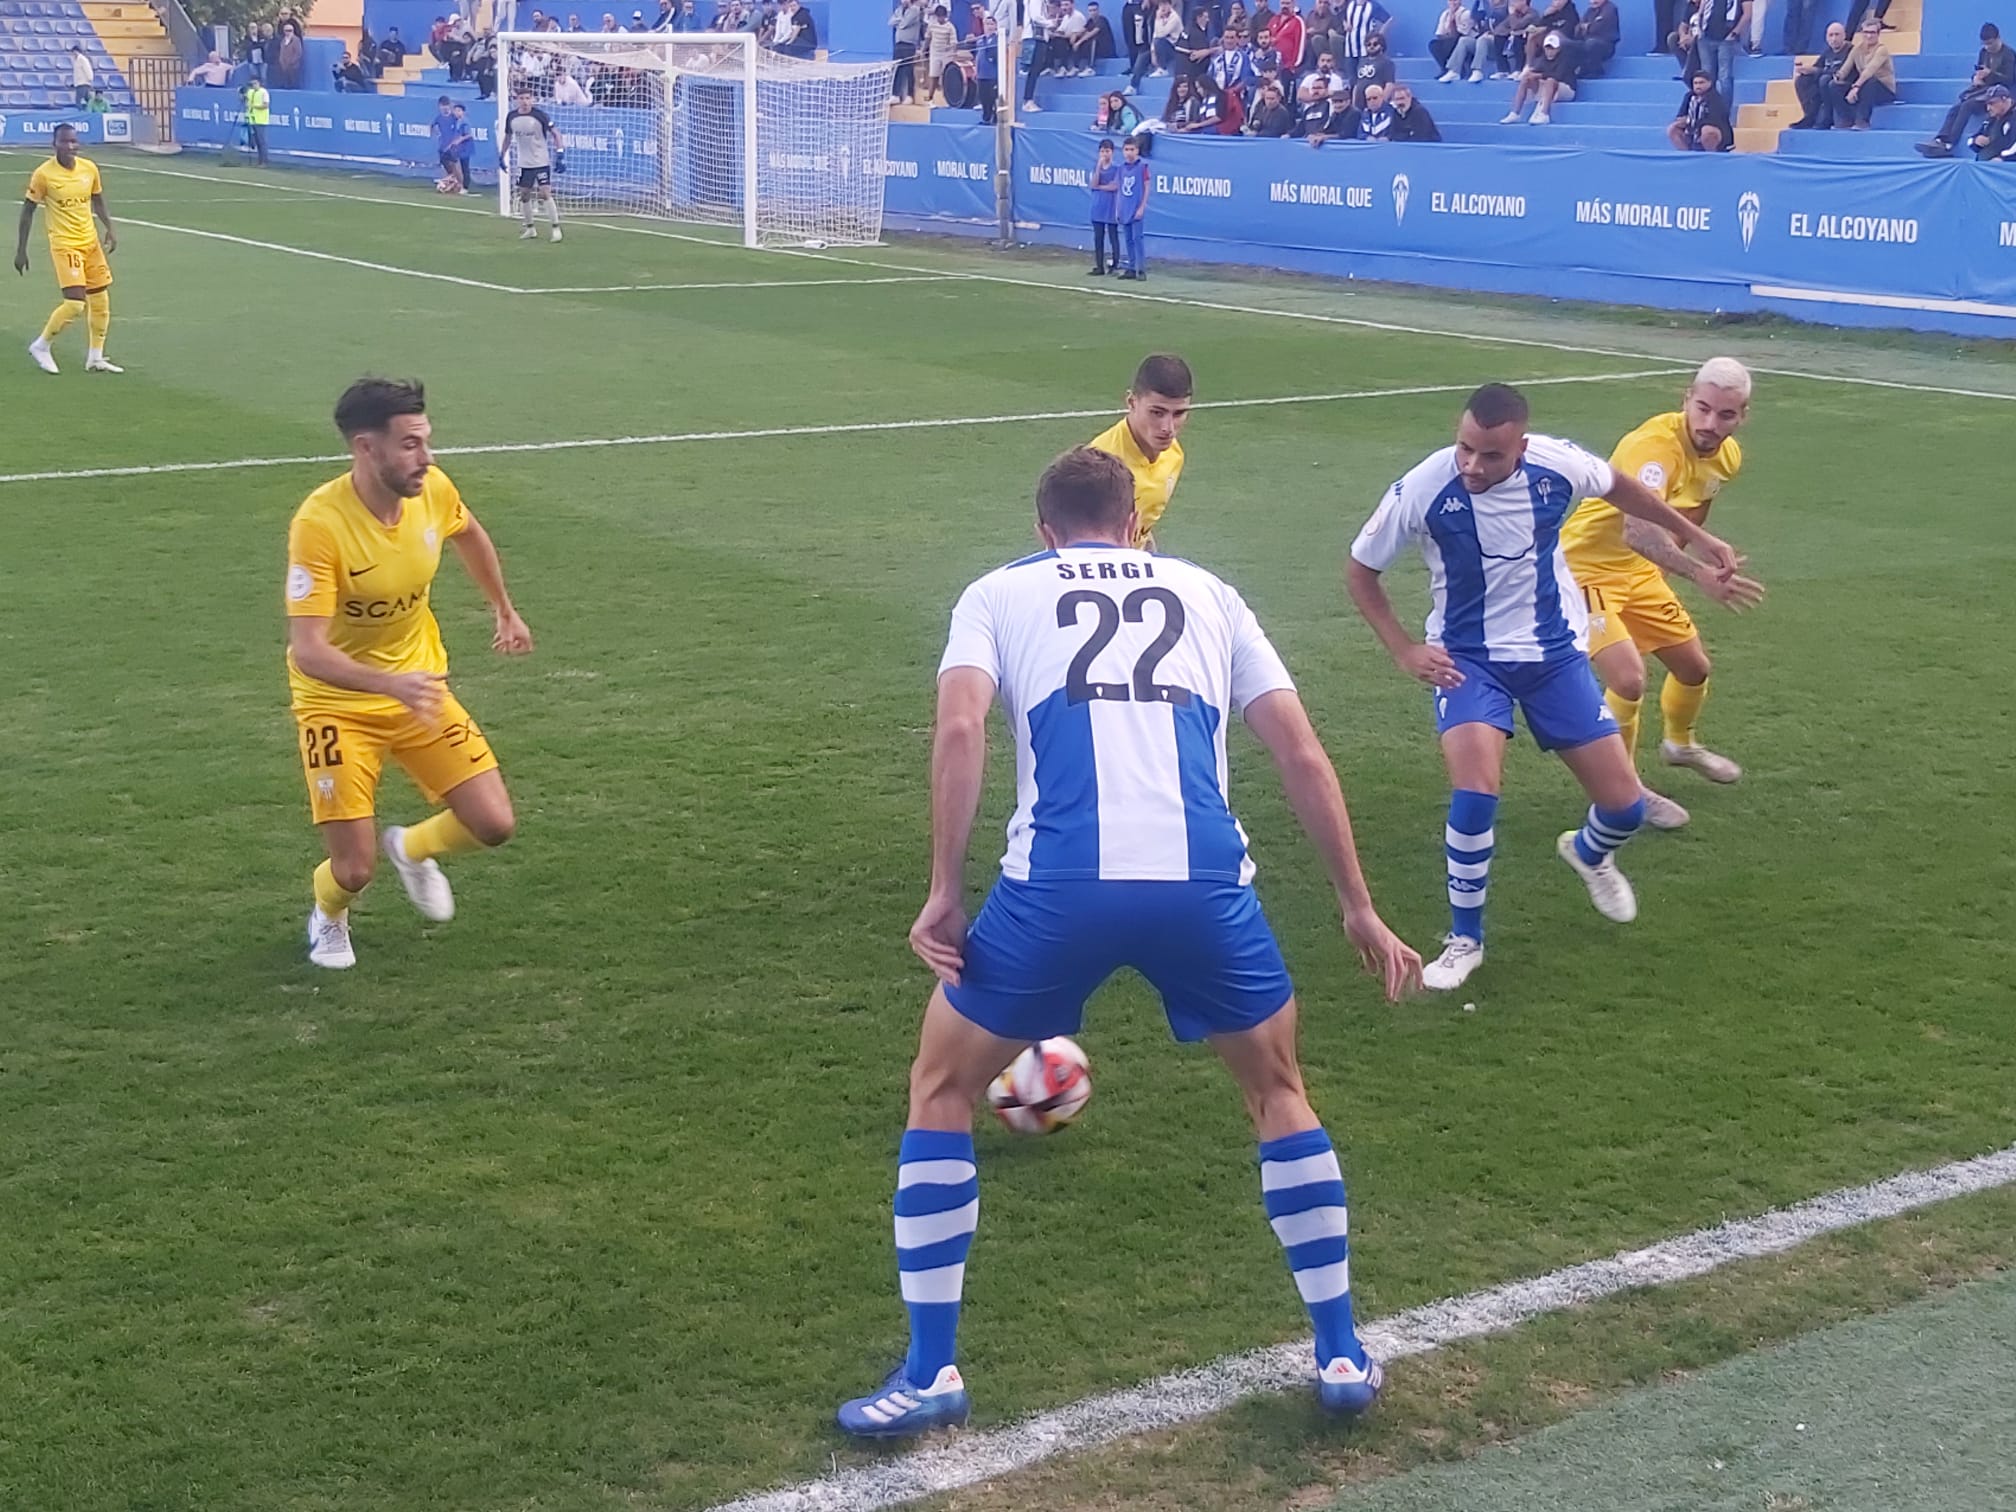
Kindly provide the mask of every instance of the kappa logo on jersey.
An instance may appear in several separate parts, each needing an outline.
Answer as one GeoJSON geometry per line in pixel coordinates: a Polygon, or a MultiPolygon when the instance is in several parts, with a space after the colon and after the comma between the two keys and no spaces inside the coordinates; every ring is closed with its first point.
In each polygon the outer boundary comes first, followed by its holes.
{"type": "Polygon", "coordinates": [[[1442,502],[1440,513],[1447,515],[1466,511],[1469,507],[1463,499],[1451,497],[1442,502]]]}

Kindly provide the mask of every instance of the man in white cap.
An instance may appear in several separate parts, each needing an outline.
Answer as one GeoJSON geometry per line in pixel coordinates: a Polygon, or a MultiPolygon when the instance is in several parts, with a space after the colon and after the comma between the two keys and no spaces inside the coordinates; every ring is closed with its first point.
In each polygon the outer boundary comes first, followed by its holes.
{"type": "Polygon", "coordinates": [[[1552,107],[1557,100],[1573,99],[1575,92],[1576,62],[1561,32],[1551,31],[1545,35],[1539,56],[1531,59],[1519,78],[1512,106],[1500,124],[1519,123],[1529,98],[1536,102],[1529,124],[1550,124],[1552,107]]]}

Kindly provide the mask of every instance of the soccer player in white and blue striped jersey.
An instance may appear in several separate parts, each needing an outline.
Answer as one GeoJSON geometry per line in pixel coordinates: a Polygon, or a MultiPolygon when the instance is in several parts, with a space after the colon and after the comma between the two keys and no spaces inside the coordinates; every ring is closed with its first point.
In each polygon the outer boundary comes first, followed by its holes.
{"type": "Polygon", "coordinates": [[[1437,451],[1394,484],[1353,543],[1347,581],[1355,604],[1403,671],[1433,688],[1436,720],[1452,790],[1444,836],[1452,924],[1441,955],[1423,969],[1424,985],[1442,991],[1459,986],[1483,962],[1483,920],[1505,750],[1517,704],[1537,745],[1558,754],[1592,800],[1583,826],[1560,835],[1556,852],[1582,878],[1599,913],[1618,923],[1636,918],[1636,897],[1612,855],[1644,822],[1644,792],[1587,657],[1587,612],[1560,545],[1561,524],[1583,498],[1604,498],[1624,513],[1669,530],[1727,581],[1742,562],[1733,549],[1666,504],[1643,484],[1569,441],[1527,433],[1528,405],[1516,389],[1493,383],[1475,391],[1458,423],[1456,445],[1437,451]],[[1418,547],[1428,564],[1432,604],[1423,644],[1400,625],[1380,577],[1409,547],[1418,547]]]}
{"type": "Polygon", "coordinates": [[[895,1232],[900,1283],[911,1326],[907,1357],[879,1390],[841,1406],[839,1426],[860,1437],[896,1438],[966,1421],[969,1397],[954,1357],[964,1271],[979,1212],[972,1115],[988,1083],[1033,1040],[1077,1032],[1087,998],[1114,970],[1132,965],[1157,989],[1177,1038],[1209,1041],[1239,1082],[1258,1133],[1263,1202],[1314,1324],[1319,1396],[1334,1411],[1368,1408],[1383,1378],[1358,1341],[1351,1311],[1345,1187],[1334,1149],[1304,1093],[1296,1052],[1296,999],[1278,948],[1253,891],[1246,836],[1227,806],[1226,722],[1237,712],[1271,753],[1297,817],[1323,857],[1353,946],[1393,999],[1416,985],[1421,960],[1380,921],[1361,873],[1339,781],[1278,656],[1238,593],[1201,567],[1130,547],[1137,524],[1133,476],[1117,457],[1082,447],[1054,461],[1037,487],[1038,530],[1048,549],[982,577],[959,598],[940,670],[932,769],[932,879],[910,943],[941,980],[925,1009],[896,1181],[895,1232]],[[1015,739],[1018,798],[998,881],[968,930],[963,870],[985,772],[987,712],[998,694],[1015,739]]]}

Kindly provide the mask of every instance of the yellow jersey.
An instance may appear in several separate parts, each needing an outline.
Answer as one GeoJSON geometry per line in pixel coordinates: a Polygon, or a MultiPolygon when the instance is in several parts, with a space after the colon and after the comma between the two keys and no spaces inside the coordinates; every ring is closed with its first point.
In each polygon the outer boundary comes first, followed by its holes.
{"type": "Polygon", "coordinates": [[[84,252],[100,246],[91,203],[92,196],[103,193],[97,165],[79,156],[71,169],[65,169],[52,157],[37,167],[31,175],[24,197],[30,202],[44,207],[49,245],[53,251],[84,252]]]}
{"type": "MultiPolygon", "coordinates": [[[[431,587],[438,570],[443,543],[466,529],[469,517],[458,490],[438,467],[429,470],[419,497],[404,500],[400,519],[388,527],[366,508],[347,473],[313,491],[295,513],[289,529],[285,605],[289,617],[327,617],[329,644],[365,665],[383,672],[423,671],[446,674],[447,655],[430,602],[431,587]]],[[[287,665],[295,712],[391,712],[403,707],[387,697],[338,687],[307,676],[295,664],[290,652],[287,665]]]]}
{"type": "MultiPolygon", "coordinates": [[[[1690,512],[1711,503],[1740,470],[1743,453],[1733,437],[1725,440],[1714,454],[1704,457],[1695,450],[1682,412],[1671,412],[1650,418],[1619,441],[1609,461],[1619,475],[1629,474],[1679,511],[1690,512]]],[[[1564,524],[1560,540],[1572,573],[1580,583],[1633,578],[1660,570],[1624,543],[1624,515],[1604,499],[1587,497],[1564,524]]]]}
{"type": "Polygon", "coordinates": [[[1139,545],[1150,535],[1167,508],[1183,468],[1184,456],[1180,443],[1174,442],[1152,461],[1145,456],[1123,416],[1119,422],[1087,443],[1091,447],[1119,458],[1134,476],[1137,522],[1135,544],[1139,545]]]}

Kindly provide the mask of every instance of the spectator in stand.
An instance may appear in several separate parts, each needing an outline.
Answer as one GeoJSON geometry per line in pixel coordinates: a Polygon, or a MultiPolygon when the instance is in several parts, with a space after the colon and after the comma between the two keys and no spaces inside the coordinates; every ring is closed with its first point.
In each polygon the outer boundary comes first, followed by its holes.
{"type": "Polygon", "coordinates": [[[1274,46],[1271,24],[1263,27],[1254,34],[1254,42],[1249,61],[1256,82],[1268,72],[1272,72],[1278,80],[1282,72],[1282,61],[1278,48],[1274,46]]]}
{"type": "Polygon", "coordinates": [[[937,105],[943,101],[941,86],[945,73],[953,67],[958,48],[957,34],[950,22],[948,8],[941,4],[933,9],[924,31],[924,51],[926,71],[925,92],[927,104],[937,105]]]}
{"type": "Polygon", "coordinates": [[[1725,102],[1733,100],[1736,75],[1736,60],[1745,50],[1751,0],[1704,0],[1701,12],[1699,44],[1701,67],[1712,71],[1717,92],[1725,102]]]}
{"type": "Polygon", "coordinates": [[[1337,10],[1341,46],[1335,49],[1340,69],[1350,78],[1358,77],[1359,64],[1374,51],[1375,38],[1378,52],[1385,52],[1385,33],[1392,23],[1392,14],[1377,0],[1342,0],[1337,10]]]}
{"type": "Polygon", "coordinates": [[[379,51],[381,66],[388,68],[398,68],[404,65],[407,54],[407,49],[397,27],[393,26],[389,28],[385,39],[380,44],[379,51]]]}
{"type": "Polygon", "coordinates": [[[1315,100],[1327,100],[1337,87],[1349,85],[1342,74],[1337,71],[1334,58],[1326,52],[1318,56],[1315,67],[1299,80],[1296,97],[1298,104],[1305,104],[1315,100]]]}
{"type": "Polygon", "coordinates": [[[233,66],[214,50],[209,53],[205,62],[198,65],[189,72],[187,83],[209,87],[226,87],[229,82],[233,66]]]}
{"type": "Polygon", "coordinates": [[[1082,29],[1071,41],[1073,61],[1079,75],[1089,77],[1097,72],[1097,63],[1114,57],[1116,50],[1111,23],[1101,12],[1099,0],[1087,0],[1082,29]]]}
{"type": "Polygon", "coordinates": [[[810,14],[798,0],[785,0],[778,15],[773,34],[772,49],[782,55],[809,60],[815,57],[818,46],[816,27],[810,14]]]}
{"type": "Polygon", "coordinates": [[[602,19],[600,30],[601,34],[606,35],[620,34],[621,29],[618,25],[613,13],[605,13],[602,19]]]}
{"type": "Polygon", "coordinates": [[[1577,66],[1582,77],[1595,77],[1601,75],[1615,54],[1621,37],[1621,18],[1614,0],[1591,0],[1573,32],[1577,66]]]}
{"type": "MultiPolygon", "coordinates": [[[[373,83],[347,48],[331,66],[332,88],[338,93],[370,93],[374,91],[373,83]]],[[[444,97],[442,104],[445,110],[446,101],[444,97]]]]}
{"type": "Polygon", "coordinates": [[[1240,102],[1242,121],[1245,101],[1252,97],[1257,75],[1253,67],[1252,52],[1243,29],[1228,24],[1219,54],[1212,60],[1209,70],[1210,77],[1222,92],[1240,102]]]}
{"type": "Polygon", "coordinates": [[[1700,0],[1699,4],[1682,16],[1671,39],[1671,50],[1680,68],[1675,78],[1683,83],[1691,80],[1694,73],[1705,68],[1713,75],[1713,69],[1703,50],[1702,24],[1704,13],[1713,0],[1700,0]]]}
{"type": "Polygon", "coordinates": [[[1330,0],[1315,0],[1303,18],[1304,32],[1304,53],[1306,57],[1314,57],[1328,51],[1334,56],[1342,55],[1343,34],[1341,21],[1330,0]]]}
{"type": "Polygon", "coordinates": [[[1436,143],[1442,140],[1439,129],[1427,109],[1417,101],[1410,87],[1403,82],[1396,82],[1388,93],[1387,102],[1395,118],[1388,139],[1398,142],[1436,143]]]}
{"type": "MultiPolygon", "coordinates": [[[[1870,8],[1870,0],[1853,0],[1846,22],[1847,28],[1851,37],[1859,38],[1863,21],[1870,8]]],[[[1880,23],[1887,13],[1891,0],[1876,0],[1874,7],[1874,16],[1880,23]]],[[[1883,30],[1893,29],[1884,24],[1883,30]]]]}
{"type": "Polygon", "coordinates": [[[1147,165],[1141,158],[1141,137],[1129,137],[1123,144],[1118,206],[1126,265],[1119,278],[1127,281],[1146,280],[1145,255],[1145,219],[1149,202],[1151,186],[1147,165]]]}
{"type": "Polygon", "coordinates": [[[1213,14],[1208,6],[1198,6],[1193,13],[1191,24],[1180,37],[1177,46],[1178,61],[1177,70],[1179,74],[1202,75],[1219,48],[1213,28],[1213,14]]]}
{"type": "Polygon", "coordinates": [[[1375,83],[1363,89],[1357,136],[1359,140],[1382,142],[1390,140],[1395,118],[1394,113],[1387,103],[1385,86],[1375,83]]]}
{"type": "Polygon", "coordinates": [[[1196,75],[1192,82],[1192,94],[1186,123],[1178,129],[1186,133],[1213,135],[1225,134],[1227,126],[1232,124],[1230,102],[1206,72],[1196,75]]]}
{"type": "Polygon", "coordinates": [[[1095,260],[1089,276],[1105,276],[1108,271],[1106,249],[1110,237],[1112,269],[1117,273],[1122,269],[1118,204],[1120,176],[1112,140],[1102,140],[1098,145],[1090,180],[1090,218],[1094,235],[1095,260]]]}
{"type": "Polygon", "coordinates": [[[1128,92],[1136,92],[1155,66],[1155,27],[1159,9],[1147,0],[1128,0],[1123,28],[1128,49],[1128,92]]]}
{"type": "Polygon", "coordinates": [[[1326,98],[1304,106],[1294,134],[1307,140],[1312,147],[1319,147],[1328,139],[1352,140],[1356,138],[1360,114],[1351,106],[1349,86],[1343,86],[1326,98]]]}
{"type": "Polygon", "coordinates": [[[1871,15],[1864,20],[1845,64],[1833,81],[1836,120],[1845,118],[1850,130],[1868,130],[1874,109],[1896,101],[1896,84],[1893,60],[1882,38],[1884,27],[1879,17],[1871,15]]]}
{"type": "Polygon", "coordinates": [[[1573,0],[1539,0],[1538,13],[1529,27],[1529,42],[1527,52],[1529,61],[1536,55],[1546,35],[1551,32],[1560,32],[1564,39],[1564,44],[1573,37],[1580,20],[1578,9],[1573,0]]]}
{"type": "Polygon", "coordinates": [[[1825,35],[1825,50],[1811,62],[1795,61],[1794,83],[1795,92],[1804,112],[1802,118],[1792,123],[1792,129],[1829,129],[1834,125],[1835,97],[1829,85],[1846,65],[1850,51],[1847,33],[1841,22],[1828,24],[1825,35]]]}
{"type": "Polygon", "coordinates": [[[915,93],[916,58],[923,39],[924,23],[924,8],[921,0],[902,0],[890,19],[892,34],[892,56],[896,62],[892,83],[891,105],[906,105],[911,104],[915,93]]]}
{"type": "Polygon", "coordinates": [[[281,21],[276,32],[276,49],[272,52],[270,66],[272,88],[293,90],[305,87],[306,53],[304,36],[299,22],[290,16],[281,21]]]}
{"type": "Polygon", "coordinates": [[[1053,9],[1050,51],[1050,70],[1061,78],[1079,75],[1077,44],[1087,28],[1088,18],[1078,7],[1077,0],[1060,0],[1053,9]]]}
{"type": "Polygon", "coordinates": [[[2016,162],[2016,97],[2007,86],[1992,85],[1985,91],[1983,104],[1986,117],[1979,132],[1970,139],[1978,161],[2005,163],[2016,162]]]}
{"type": "Polygon", "coordinates": [[[1368,39],[1367,50],[1357,61],[1354,80],[1354,103],[1363,111],[1366,107],[1364,101],[1369,90],[1375,86],[1384,91],[1396,80],[1396,69],[1388,54],[1384,34],[1374,32],[1368,39]]]}
{"type": "Polygon", "coordinates": [[[1041,107],[1034,101],[1038,79],[1053,63],[1052,41],[1056,14],[1061,4],[1068,5],[1068,0],[1028,0],[1027,19],[1022,60],[1024,83],[1022,108],[1025,113],[1040,113],[1041,107]]]}
{"type": "Polygon", "coordinates": [[[72,44],[70,51],[72,62],[73,84],[75,103],[81,107],[87,104],[92,94],[95,76],[93,64],[81,44],[72,44]]]}
{"type": "Polygon", "coordinates": [[[1273,43],[1280,56],[1283,81],[1292,86],[1304,69],[1306,33],[1303,21],[1297,13],[1296,0],[1280,0],[1279,14],[1273,26],[1273,43]]]}
{"type": "Polygon", "coordinates": [[[1467,76],[1471,83],[1483,83],[1488,74],[1500,70],[1499,49],[1501,34],[1494,29],[1506,20],[1508,9],[1507,0],[1487,0],[1473,11],[1474,30],[1458,37],[1447,68],[1448,82],[1467,76]]]}
{"type": "Polygon", "coordinates": [[[552,99],[555,105],[587,106],[593,103],[590,93],[563,62],[557,67],[552,99]]]}
{"type": "Polygon", "coordinates": [[[992,15],[983,17],[981,36],[975,40],[972,52],[974,62],[982,125],[996,124],[999,95],[1001,41],[998,22],[992,15]]]}
{"type": "Polygon", "coordinates": [[[473,44],[466,61],[467,71],[479,90],[479,99],[486,100],[494,98],[497,83],[495,35],[487,32],[473,44]]]}
{"type": "Polygon", "coordinates": [[[1820,0],[1786,0],[1782,36],[1783,51],[1796,56],[1809,52],[1813,22],[1820,0]]]}
{"type": "Polygon", "coordinates": [[[1668,129],[1669,140],[1678,150],[1714,152],[1733,149],[1733,129],[1728,104],[1715,87],[1713,77],[1704,69],[1692,75],[1689,89],[1668,129]]]}
{"type": "Polygon", "coordinates": [[[1286,103],[1278,80],[1264,82],[1259,88],[1256,105],[1249,117],[1247,131],[1250,136],[1281,139],[1291,134],[1295,126],[1295,116],[1286,103]]]}
{"type": "Polygon", "coordinates": [[[677,15],[675,0],[658,0],[657,14],[651,19],[649,29],[653,32],[670,32],[677,15]]]}
{"type": "Polygon", "coordinates": [[[104,115],[110,112],[110,104],[99,87],[94,86],[90,98],[85,107],[86,113],[90,115],[104,115]]]}
{"type": "Polygon", "coordinates": [[[448,68],[451,81],[460,82],[466,78],[466,57],[473,40],[473,33],[466,18],[458,16],[452,24],[450,33],[443,45],[442,59],[448,68]]]}
{"type": "Polygon", "coordinates": [[[247,30],[244,57],[254,81],[263,81],[266,74],[268,55],[271,49],[272,28],[269,24],[261,23],[247,30]]]}
{"type": "Polygon", "coordinates": [[[443,57],[442,49],[452,29],[449,19],[444,14],[434,18],[429,30],[426,47],[438,61],[443,57]]]}
{"type": "Polygon", "coordinates": [[[1536,102],[1529,124],[1550,124],[1552,108],[1557,101],[1573,100],[1575,93],[1576,72],[1574,56],[1561,32],[1548,32],[1543,39],[1539,54],[1521,75],[1511,107],[1501,124],[1518,124],[1528,98],[1536,102]]]}
{"type": "Polygon", "coordinates": [[[1174,71],[1177,63],[1177,46],[1183,34],[1183,24],[1173,0],[1159,0],[1152,29],[1151,50],[1153,65],[1150,77],[1167,77],[1174,71]]]}
{"type": "Polygon", "coordinates": [[[1438,16],[1434,33],[1429,42],[1429,51],[1441,73],[1440,83],[1456,82],[1458,74],[1452,67],[1452,59],[1459,42],[1475,34],[1478,19],[1468,0],[1447,0],[1446,7],[1438,16]]]}
{"type": "Polygon", "coordinates": [[[1092,124],[1094,130],[1124,137],[1132,135],[1141,128],[1143,118],[1139,110],[1127,98],[1125,92],[1116,90],[1102,96],[1092,124]]]}
{"type": "Polygon", "coordinates": [[[1970,86],[1961,93],[1940,129],[1930,141],[1918,144],[1917,151],[1928,157],[1948,157],[1966,133],[1975,115],[1986,113],[1986,96],[1990,89],[1999,86],[2005,89],[2016,83],[2016,51],[2005,45],[1996,24],[1983,23],[1979,35],[1982,44],[1970,86]]]}
{"type": "Polygon", "coordinates": [[[1494,21],[1493,34],[1498,43],[1498,69],[1493,75],[1493,79],[1511,79],[1524,72],[1527,62],[1529,34],[1537,16],[1528,0],[1510,0],[1502,20],[1494,21]]]}

